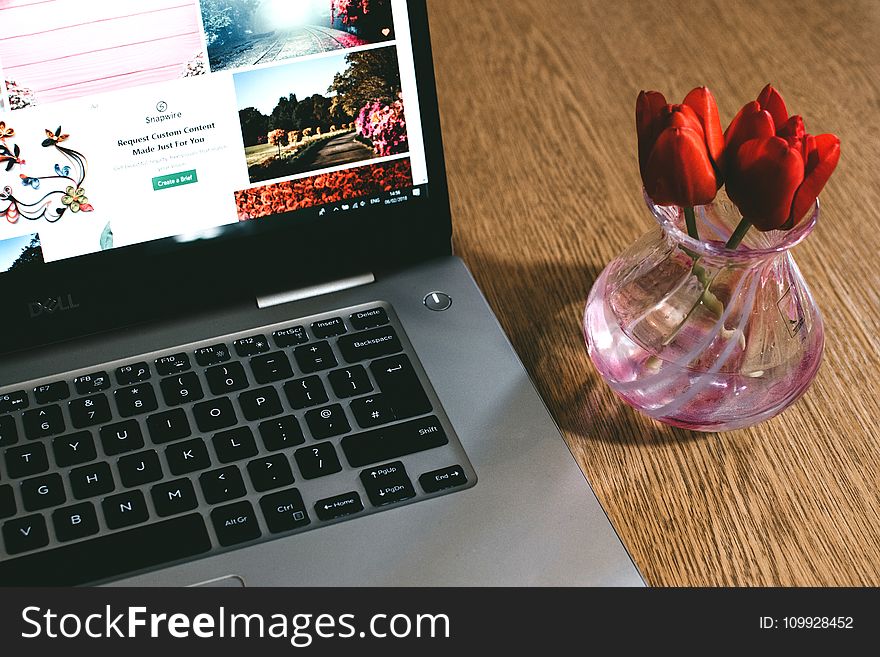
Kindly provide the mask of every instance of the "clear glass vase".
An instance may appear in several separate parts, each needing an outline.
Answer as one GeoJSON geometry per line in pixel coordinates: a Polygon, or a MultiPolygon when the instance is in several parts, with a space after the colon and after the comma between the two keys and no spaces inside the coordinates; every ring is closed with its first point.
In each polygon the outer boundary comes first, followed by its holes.
{"type": "Polygon", "coordinates": [[[700,431],[719,431],[746,427],[775,416],[796,401],[808,388],[819,368],[824,345],[822,316],[789,250],[811,233],[820,215],[818,200],[807,217],[791,231],[760,232],[752,227],[737,251],[723,247],[741,217],[723,191],[712,204],[695,208],[701,242],[687,236],[682,208],[657,206],[645,198],[660,227],[640,239],[607,266],[591,288],[582,324],[590,357],[603,378],[624,401],[649,416],[667,424],[700,431]]]}

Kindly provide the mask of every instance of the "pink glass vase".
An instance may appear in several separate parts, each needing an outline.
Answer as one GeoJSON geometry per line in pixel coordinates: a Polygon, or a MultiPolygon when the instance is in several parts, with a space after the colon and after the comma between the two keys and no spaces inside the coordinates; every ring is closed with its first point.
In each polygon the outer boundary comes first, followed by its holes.
{"type": "Polygon", "coordinates": [[[624,401],[645,414],[667,424],[700,431],[719,431],[747,427],[775,416],[796,401],[807,390],[819,368],[825,343],[822,316],[789,250],[810,234],[819,217],[818,200],[809,215],[791,231],[760,232],[753,227],[736,251],[723,247],[741,216],[722,191],[712,204],[695,208],[701,242],[688,237],[681,208],[657,206],[646,200],[660,227],[640,239],[607,266],[592,287],[585,310],[583,328],[590,357],[603,378],[624,401]]]}

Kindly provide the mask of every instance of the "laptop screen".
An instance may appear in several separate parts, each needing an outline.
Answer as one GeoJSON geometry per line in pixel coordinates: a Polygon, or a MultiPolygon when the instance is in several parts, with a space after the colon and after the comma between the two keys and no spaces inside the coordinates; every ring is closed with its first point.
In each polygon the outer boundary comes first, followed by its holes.
{"type": "Polygon", "coordinates": [[[4,0],[0,6],[0,273],[38,269],[48,263],[168,238],[182,242],[221,236],[245,222],[260,222],[284,213],[284,222],[331,220],[339,215],[427,199],[428,177],[406,0],[117,0],[110,2],[4,0]]]}

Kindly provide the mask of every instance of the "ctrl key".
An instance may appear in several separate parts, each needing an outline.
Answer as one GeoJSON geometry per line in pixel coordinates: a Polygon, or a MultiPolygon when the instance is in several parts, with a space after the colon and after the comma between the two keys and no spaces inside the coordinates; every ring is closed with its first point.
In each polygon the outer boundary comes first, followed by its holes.
{"type": "Polygon", "coordinates": [[[214,509],[211,513],[211,519],[214,525],[220,545],[226,547],[260,538],[262,533],[252,506],[249,502],[241,502],[214,509]]]}
{"type": "Polygon", "coordinates": [[[301,495],[296,487],[262,497],[260,503],[268,528],[273,533],[285,532],[302,527],[311,523],[301,495]]]}
{"type": "Polygon", "coordinates": [[[414,497],[416,493],[402,463],[398,461],[368,469],[361,472],[360,477],[372,504],[378,507],[402,501],[414,497]]]}

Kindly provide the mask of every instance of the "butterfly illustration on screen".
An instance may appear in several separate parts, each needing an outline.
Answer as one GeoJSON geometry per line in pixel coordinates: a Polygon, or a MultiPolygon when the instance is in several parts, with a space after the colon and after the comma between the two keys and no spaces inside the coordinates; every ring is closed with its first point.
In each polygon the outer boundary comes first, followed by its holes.
{"type": "Polygon", "coordinates": [[[40,188],[40,179],[27,176],[24,174],[20,174],[20,176],[22,183],[25,187],[29,186],[36,190],[40,188]]]}

